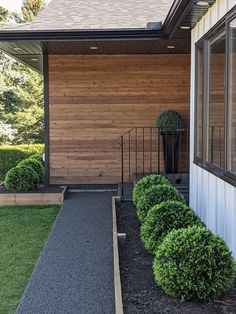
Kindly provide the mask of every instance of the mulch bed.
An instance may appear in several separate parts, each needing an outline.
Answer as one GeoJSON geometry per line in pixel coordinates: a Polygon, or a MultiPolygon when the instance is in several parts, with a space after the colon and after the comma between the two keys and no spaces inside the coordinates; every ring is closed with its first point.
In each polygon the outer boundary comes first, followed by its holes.
{"type": "Polygon", "coordinates": [[[124,312],[124,313],[135,314],[157,314],[167,314],[165,313],[174,314],[176,313],[181,314],[203,314],[218,313],[231,314],[236,313],[236,282],[232,289],[227,294],[227,295],[214,302],[203,303],[183,302],[167,297],[161,289],[156,284],[153,277],[152,266],[153,257],[147,253],[142,244],[139,237],[139,232],[140,224],[136,216],[135,208],[131,202],[122,202],[120,206],[117,210],[117,216],[118,232],[124,232],[128,235],[125,241],[119,241],[120,266],[124,312]]]}

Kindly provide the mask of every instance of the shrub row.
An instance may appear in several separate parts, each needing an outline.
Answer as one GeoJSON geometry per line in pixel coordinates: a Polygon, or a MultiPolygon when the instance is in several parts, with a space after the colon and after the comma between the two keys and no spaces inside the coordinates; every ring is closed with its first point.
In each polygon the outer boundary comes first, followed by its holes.
{"type": "Polygon", "coordinates": [[[38,154],[42,154],[44,150],[44,145],[42,144],[28,144],[30,145],[26,145],[4,146],[0,146],[0,181],[4,181],[7,172],[14,167],[17,166],[19,162],[33,155],[38,154]]]}
{"type": "Polygon", "coordinates": [[[182,195],[164,178],[158,175],[151,175],[153,176],[143,178],[135,185],[133,193],[133,200],[137,208],[137,215],[141,222],[141,239],[145,247],[154,257],[153,268],[155,280],[169,296],[177,298],[183,301],[192,300],[212,300],[224,293],[232,286],[235,276],[235,263],[232,254],[223,239],[209,231],[192,209],[188,207],[182,195]]]}
{"type": "Polygon", "coordinates": [[[22,161],[15,167],[14,167],[7,172],[4,184],[7,190],[14,192],[14,191],[19,192],[26,192],[32,189],[33,189],[42,181],[44,173],[44,163],[42,157],[42,155],[34,155],[29,158],[22,161]]]}

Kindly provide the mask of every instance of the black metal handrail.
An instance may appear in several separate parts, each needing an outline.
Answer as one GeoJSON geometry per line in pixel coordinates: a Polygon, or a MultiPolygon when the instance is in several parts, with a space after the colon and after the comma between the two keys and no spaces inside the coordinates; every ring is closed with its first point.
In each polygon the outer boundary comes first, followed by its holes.
{"type": "MultiPolygon", "coordinates": [[[[146,174],[153,173],[162,174],[169,177],[169,174],[167,164],[173,169],[178,169],[178,174],[189,172],[189,129],[181,129],[174,132],[161,132],[157,127],[148,127],[135,127],[128,130],[113,142],[113,147],[120,150],[121,187],[122,189],[121,194],[123,194],[123,187],[125,182],[131,182],[134,174],[137,178],[138,175],[144,176],[146,174]],[[171,162],[167,160],[167,153],[168,147],[163,145],[162,137],[169,136],[172,145],[171,150],[176,150],[174,137],[178,134],[179,158],[178,163],[180,166],[176,168],[176,160],[172,157],[171,162]]],[[[172,170],[173,180],[176,178],[176,174],[172,170]]]]}

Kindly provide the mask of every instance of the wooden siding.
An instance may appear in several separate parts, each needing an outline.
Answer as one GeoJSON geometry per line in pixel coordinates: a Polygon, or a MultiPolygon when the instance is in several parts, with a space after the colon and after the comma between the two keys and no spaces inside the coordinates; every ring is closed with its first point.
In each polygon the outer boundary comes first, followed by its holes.
{"type": "Polygon", "coordinates": [[[99,55],[95,56],[75,55],[49,55],[49,84],[50,140],[50,184],[115,183],[120,182],[120,155],[119,150],[113,148],[113,141],[132,127],[149,126],[155,126],[155,118],[162,110],[171,109],[179,111],[185,120],[185,125],[188,126],[189,114],[189,91],[190,59],[189,55],[99,55]]]}
{"type": "MultiPolygon", "coordinates": [[[[236,188],[214,175],[191,162],[190,171],[190,204],[193,208],[206,224],[210,230],[222,236],[228,244],[236,258],[236,239],[235,235],[236,215],[236,188]]],[[[191,118],[190,122],[191,126],[190,149],[190,160],[193,161],[194,143],[194,119],[195,69],[195,43],[217,23],[235,4],[235,0],[217,0],[216,2],[209,10],[195,27],[192,32],[192,54],[191,77],[191,118]]]]}

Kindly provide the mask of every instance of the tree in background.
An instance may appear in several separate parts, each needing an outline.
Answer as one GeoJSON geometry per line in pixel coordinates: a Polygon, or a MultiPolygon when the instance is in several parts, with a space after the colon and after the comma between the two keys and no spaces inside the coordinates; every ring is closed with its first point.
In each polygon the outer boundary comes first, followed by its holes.
{"type": "Polygon", "coordinates": [[[0,27],[1,27],[7,24],[8,18],[9,18],[9,14],[8,10],[2,7],[0,7],[0,27]]]}
{"type": "MultiPolygon", "coordinates": [[[[43,81],[42,76],[25,65],[17,61],[2,52],[0,54],[0,144],[42,143],[44,140],[44,113],[43,106],[44,102],[43,97],[43,81]]],[[[0,25],[3,26],[14,20],[17,23],[21,22],[22,18],[18,15],[10,12],[5,9],[0,7],[0,25]]]]}
{"type": "Polygon", "coordinates": [[[31,21],[42,11],[45,6],[45,0],[25,0],[22,7],[22,14],[25,21],[31,21]]]}

